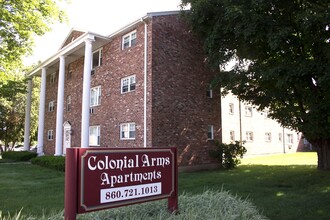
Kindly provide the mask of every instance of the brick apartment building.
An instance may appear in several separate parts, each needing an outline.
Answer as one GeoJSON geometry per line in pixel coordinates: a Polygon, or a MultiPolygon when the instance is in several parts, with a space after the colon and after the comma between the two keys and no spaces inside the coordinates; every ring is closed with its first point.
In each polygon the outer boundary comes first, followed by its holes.
{"type": "MultiPolygon", "coordinates": [[[[167,147],[174,146],[178,148],[178,164],[183,168],[198,169],[211,166],[214,162],[209,156],[209,150],[213,147],[215,139],[228,143],[238,140],[244,141],[248,151],[247,155],[295,152],[299,144],[304,146],[299,134],[291,130],[284,129],[276,122],[267,117],[267,112],[259,112],[252,106],[241,102],[230,94],[224,97],[220,95],[220,91],[212,91],[209,85],[215,73],[207,67],[201,43],[177,11],[150,13],[108,36],[73,29],[70,33],[57,53],[42,63],[27,75],[30,79],[28,85],[30,98],[33,77],[41,77],[37,154],[65,155],[65,149],[69,147],[167,147]]],[[[29,137],[29,112],[27,110],[25,128],[25,148],[28,149],[29,137]]],[[[31,99],[27,98],[27,109],[31,108],[31,99]]]]}
{"type": "MultiPolygon", "coordinates": [[[[209,155],[209,150],[214,144],[214,139],[221,139],[220,124],[220,99],[219,92],[211,91],[209,85],[215,73],[207,67],[201,43],[181,17],[179,11],[169,12],[149,13],[145,16],[133,22],[109,36],[103,36],[93,33],[76,30],[72,30],[57,53],[42,63],[27,75],[31,78],[41,76],[38,142],[37,152],[41,155],[45,154],[56,155],[65,155],[65,148],[72,147],[165,147],[174,146],[178,148],[178,162],[181,167],[192,166],[201,167],[210,165],[212,161],[209,155]]],[[[27,127],[29,123],[27,115],[27,127]]]]}

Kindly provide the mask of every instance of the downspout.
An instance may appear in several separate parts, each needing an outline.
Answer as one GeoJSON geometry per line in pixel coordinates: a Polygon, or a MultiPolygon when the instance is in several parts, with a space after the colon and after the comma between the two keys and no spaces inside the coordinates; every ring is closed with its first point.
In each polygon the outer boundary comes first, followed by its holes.
{"type": "Polygon", "coordinates": [[[147,36],[147,24],[142,17],[141,20],[144,24],[144,114],[144,134],[143,147],[146,148],[147,146],[147,57],[147,52],[148,44],[147,46],[148,41],[147,36]]]}

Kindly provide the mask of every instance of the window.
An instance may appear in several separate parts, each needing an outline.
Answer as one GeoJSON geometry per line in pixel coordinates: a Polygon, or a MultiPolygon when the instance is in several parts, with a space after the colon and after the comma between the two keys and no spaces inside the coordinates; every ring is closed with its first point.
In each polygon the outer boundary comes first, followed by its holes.
{"type": "Polygon", "coordinates": [[[264,110],[262,113],[262,115],[263,115],[265,119],[269,119],[268,118],[269,111],[268,110],[264,110]]]}
{"type": "Polygon", "coordinates": [[[248,141],[252,142],[253,140],[253,132],[249,131],[247,131],[246,134],[246,141],[248,141]]]}
{"type": "Polygon", "coordinates": [[[120,125],[120,139],[123,140],[135,139],[135,123],[124,123],[120,125]]]}
{"type": "Polygon", "coordinates": [[[279,142],[282,142],[282,133],[280,133],[279,132],[278,137],[279,142]]]}
{"type": "Polygon", "coordinates": [[[293,144],[293,134],[287,134],[287,143],[289,144],[293,144]]]}
{"type": "Polygon", "coordinates": [[[99,86],[91,88],[90,93],[90,107],[92,107],[100,105],[101,97],[101,86],[99,86]]]}
{"type": "Polygon", "coordinates": [[[229,114],[232,114],[230,115],[234,114],[234,104],[233,103],[229,103],[229,114]]]}
{"type": "Polygon", "coordinates": [[[51,112],[55,110],[55,101],[50,101],[49,104],[48,108],[49,112],[51,112]]]}
{"type": "Polygon", "coordinates": [[[136,43],[136,31],[132,31],[134,32],[130,32],[129,34],[123,36],[122,41],[122,49],[124,49],[134,46],[136,43]]]}
{"type": "Polygon", "coordinates": [[[234,142],[235,140],[235,131],[230,131],[230,141],[234,142]]]}
{"type": "Polygon", "coordinates": [[[209,140],[213,140],[214,138],[214,129],[213,125],[209,125],[208,127],[208,131],[207,135],[209,140]]]}
{"type": "Polygon", "coordinates": [[[94,69],[94,68],[102,65],[102,49],[100,49],[98,50],[94,52],[93,51],[92,65],[92,69],[94,69]]]}
{"type": "Polygon", "coordinates": [[[207,92],[208,93],[206,93],[208,98],[213,98],[213,91],[211,86],[209,86],[207,92]]]}
{"type": "Polygon", "coordinates": [[[71,111],[71,96],[69,96],[71,95],[67,96],[66,101],[66,111],[69,112],[71,111]]]}
{"type": "Polygon", "coordinates": [[[265,141],[267,142],[271,142],[271,133],[270,132],[266,132],[265,135],[265,141]]]}
{"type": "Polygon", "coordinates": [[[56,73],[55,72],[51,74],[50,77],[50,81],[51,85],[53,83],[55,83],[56,73]]]}
{"type": "Polygon", "coordinates": [[[89,145],[92,146],[99,146],[100,144],[100,126],[90,126],[89,131],[89,145]]]}
{"type": "Polygon", "coordinates": [[[134,75],[121,79],[121,93],[132,92],[130,91],[135,91],[136,79],[135,75],[134,75]]]}
{"type": "Polygon", "coordinates": [[[250,106],[245,106],[245,116],[250,117],[252,117],[252,107],[250,106]]]}
{"type": "Polygon", "coordinates": [[[47,135],[47,140],[53,140],[54,138],[53,134],[53,130],[48,130],[47,135]]]}

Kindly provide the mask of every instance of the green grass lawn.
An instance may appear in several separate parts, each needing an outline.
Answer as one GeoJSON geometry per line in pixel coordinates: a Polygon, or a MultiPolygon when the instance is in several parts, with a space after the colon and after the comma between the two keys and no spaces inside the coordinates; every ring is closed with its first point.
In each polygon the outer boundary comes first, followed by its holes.
{"type": "MultiPolygon", "coordinates": [[[[222,189],[240,197],[249,200],[260,210],[262,214],[273,220],[297,219],[301,220],[318,219],[330,219],[330,172],[316,170],[316,153],[298,153],[296,154],[291,154],[267,156],[243,159],[242,164],[236,169],[228,171],[223,170],[188,173],[179,173],[179,190],[180,194],[185,192],[197,195],[207,190],[218,191],[222,189]]],[[[12,214],[24,207],[23,212],[26,215],[30,214],[39,216],[63,209],[64,173],[50,170],[29,164],[8,164],[0,163],[0,209],[4,213],[11,212],[12,214]]]]}

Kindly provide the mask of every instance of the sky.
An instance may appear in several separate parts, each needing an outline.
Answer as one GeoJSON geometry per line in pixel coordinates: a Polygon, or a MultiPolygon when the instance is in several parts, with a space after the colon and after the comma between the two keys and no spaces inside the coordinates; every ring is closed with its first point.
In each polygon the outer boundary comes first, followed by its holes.
{"type": "Polygon", "coordinates": [[[31,65],[36,62],[45,60],[56,53],[72,28],[77,28],[82,30],[89,31],[104,35],[108,35],[114,32],[124,26],[144,16],[149,12],[153,12],[179,10],[180,0],[70,0],[71,3],[60,2],[59,5],[67,14],[69,21],[66,23],[52,25],[52,31],[40,37],[34,37],[35,43],[32,55],[24,59],[24,63],[27,65],[31,65]]]}

